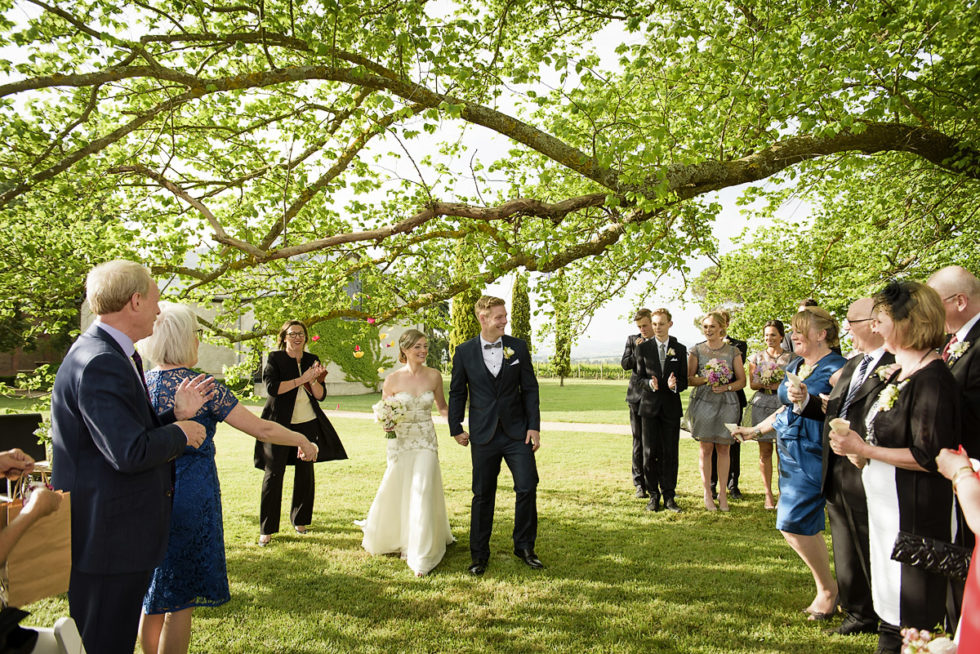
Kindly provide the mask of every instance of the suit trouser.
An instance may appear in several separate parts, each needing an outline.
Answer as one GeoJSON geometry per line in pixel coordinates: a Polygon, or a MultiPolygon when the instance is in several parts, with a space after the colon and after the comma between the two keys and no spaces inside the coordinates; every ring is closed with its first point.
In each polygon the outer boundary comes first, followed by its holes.
{"type": "Polygon", "coordinates": [[[143,599],[148,588],[153,570],[122,574],[87,574],[72,568],[68,595],[70,614],[78,626],[85,650],[94,654],[132,654],[136,643],[143,599]]]}
{"type": "Polygon", "coordinates": [[[538,481],[535,459],[531,444],[526,444],[523,439],[513,439],[507,436],[499,426],[489,443],[478,444],[471,441],[471,456],[473,468],[473,498],[471,510],[470,539],[471,556],[475,560],[490,558],[489,542],[491,537],[498,477],[500,470],[501,460],[505,461],[513,476],[516,496],[513,541],[516,549],[534,549],[537,528],[536,489],[538,481]]]}
{"type": "Polygon", "coordinates": [[[629,403],[630,423],[633,438],[632,443],[632,476],[633,484],[637,489],[647,489],[643,468],[643,456],[642,425],[638,411],[638,404],[629,403]]]}
{"type": "MultiPolygon", "coordinates": [[[[273,459],[266,458],[260,501],[260,534],[269,535],[279,532],[283,484],[288,456],[296,450],[292,447],[277,445],[266,446],[266,453],[271,448],[273,459]]],[[[294,481],[290,515],[292,524],[298,526],[308,526],[312,521],[315,491],[315,479],[313,462],[295,461],[294,481]]],[[[316,442],[316,431],[320,428],[315,420],[310,422],[290,425],[290,428],[301,433],[310,440],[316,442]]]]}
{"type": "Polygon", "coordinates": [[[660,493],[665,501],[674,498],[678,473],[679,419],[667,419],[661,414],[654,416],[641,416],[642,431],[643,471],[647,491],[652,495],[660,493]]]}
{"type": "Polygon", "coordinates": [[[830,522],[835,570],[838,583],[840,601],[845,614],[863,624],[874,626],[879,622],[873,606],[870,582],[870,551],[868,529],[868,508],[860,470],[843,457],[835,457],[830,476],[827,509],[830,522]]]}

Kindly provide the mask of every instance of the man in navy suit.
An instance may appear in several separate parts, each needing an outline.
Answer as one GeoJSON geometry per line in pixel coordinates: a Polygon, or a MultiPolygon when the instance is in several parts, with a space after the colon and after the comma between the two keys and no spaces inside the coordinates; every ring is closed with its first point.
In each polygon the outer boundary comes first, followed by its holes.
{"type": "Polygon", "coordinates": [[[671,315],[667,309],[661,308],[652,312],[651,323],[654,337],[643,341],[638,347],[637,374],[641,381],[641,393],[638,412],[641,424],[642,440],[642,468],[646,487],[650,498],[645,510],[660,511],[660,497],[664,501],[663,508],[675,512],[682,512],[675,499],[678,464],[679,436],[682,405],[679,394],[688,387],[687,349],[668,333],[672,324],[671,315]]]}
{"type": "Polygon", "coordinates": [[[516,498],[513,538],[515,554],[529,566],[538,569],[544,567],[534,551],[537,530],[536,489],[538,478],[534,454],[540,447],[540,423],[538,387],[527,346],[522,340],[504,335],[508,315],[503,299],[483,295],[476,303],[475,310],[481,326],[480,335],[458,346],[453,357],[448,420],[451,434],[463,447],[472,443],[473,487],[470,533],[471,574],[482,575],[487,567],[497,484],[501,460],[506,462],[514,478],[516,498]],[[469,397],[469,433],[461,427],[469,397]]]}
{"type": "Polygon", "coordinates": [[[199,447],[205,438],[204,426],[190,420],[210,395],[214,381],[202,375],[178,388],[175,410],[158,417],[150,403],[134,342],[151,335],[158,312],[159,289],[144,267],[129,261],[112,261],[95,267],[85,280],[89,306],[99,319],[74,343],[58,371],[53,389],[51,410],[53,437],[52,483],[57,489],[72,492],[71,538],[72,542],[72,567],[68,596],[71,615],[79,627],[85,649],[94,654],[133,654],[142,603],[153,569],[162,559],[167,546],[172,498],[173,461],[188,446],[199,447]]]}

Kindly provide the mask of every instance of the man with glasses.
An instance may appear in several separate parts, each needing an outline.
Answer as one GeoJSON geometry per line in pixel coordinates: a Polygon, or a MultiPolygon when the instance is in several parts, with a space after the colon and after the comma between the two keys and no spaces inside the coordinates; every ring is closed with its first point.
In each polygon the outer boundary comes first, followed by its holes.
{"type": "Polygon", "coordinates": [[[823,461],[821,491],[827,499],[840,604],[846,617],[841,625],[827,633],[843,635],[877,632],[878,618],[874,610],[871,594],[869,561],[868,508],[860,470],[846,458],[835,454],[829,447],[830,421],[836,418],[847,419],[854,430],[864,438],[866,430],[864,416],[867,404],[875,399],[885,383],[874,373],[878,368],[895,363],[894,355],[885,351],[883,338],[872,330],[873,299],[865,296],[851,304],[846,314],[845,329],[850,332],[854,347],[862,355],[852,357],[840,371],[838,380],[829,397],[805,396],[802,416],[823,421],[823,461]]]}

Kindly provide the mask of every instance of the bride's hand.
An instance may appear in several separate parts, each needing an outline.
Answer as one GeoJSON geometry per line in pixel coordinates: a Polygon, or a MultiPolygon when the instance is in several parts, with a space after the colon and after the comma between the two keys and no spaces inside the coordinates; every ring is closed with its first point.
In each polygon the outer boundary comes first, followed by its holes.
{"type": "Polygon", "coordinates": [[[452,437],[461,445],[464,446],[468,446],[469,442],[469,436],[468,432],[464,431],[459,434],[452,437]]]}

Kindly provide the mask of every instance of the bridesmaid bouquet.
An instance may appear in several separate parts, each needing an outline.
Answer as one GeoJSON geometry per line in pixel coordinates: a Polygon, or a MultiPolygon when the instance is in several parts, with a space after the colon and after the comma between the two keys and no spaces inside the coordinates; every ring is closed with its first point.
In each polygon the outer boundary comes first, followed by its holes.
{"type": "Polygon", "coordinates": [[[900,631],[903,637],[902,654],[955,654],[957,646],[943,633],[932,634],[926,630],[917,630],[913,628],[904,628],[900,631]]]}
{"type": "Polygon", "coordinates": [[[756,367],[755,372],[759,383],[765,385],[779,384],[784,377],[784,370],[775,362],[767,360],[762,360],[756,367]]]}
{"type": "Polygon", "coordinates": [[[381,423],[386,438],[391,439],[396,439],[395,426],[402,421],[407,411],[404,402],[393,397],[389,397],[381,400],[372,407],[375,417],[375,421],[381,423]]]}
{"type": "Polygon", "coordinates": [[[715,386],[728,384],[732,381],[733,375],[726,361],[716,358],[711,358],[704,366],[704,374],[709,385],[715,386]]]}

